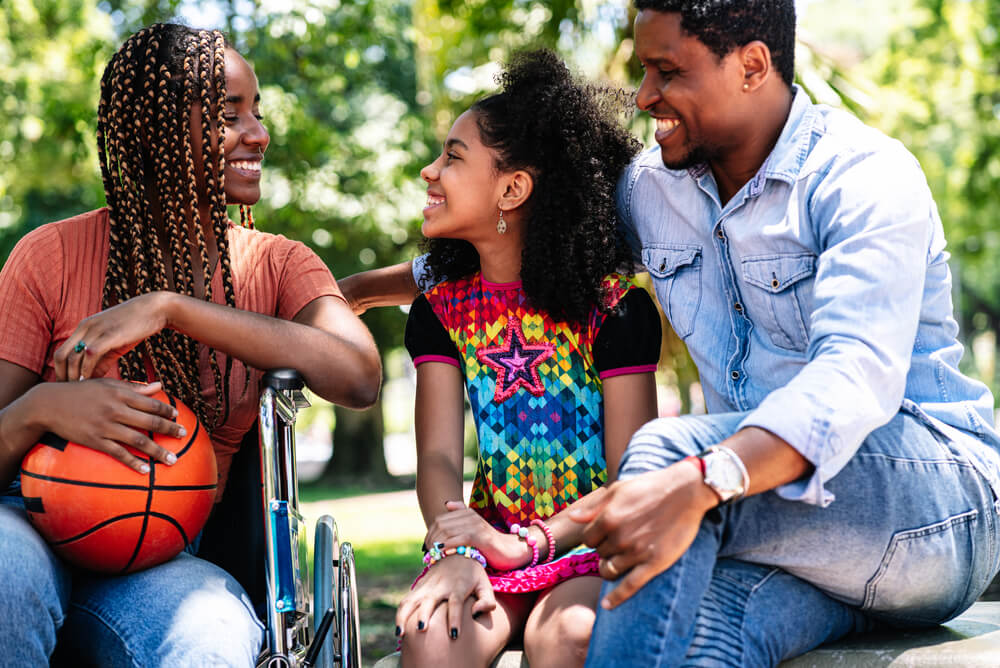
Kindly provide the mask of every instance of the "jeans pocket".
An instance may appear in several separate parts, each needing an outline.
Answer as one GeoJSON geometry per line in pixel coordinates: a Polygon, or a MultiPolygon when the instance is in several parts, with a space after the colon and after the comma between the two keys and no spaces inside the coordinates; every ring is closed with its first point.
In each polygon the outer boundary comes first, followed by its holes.
{"type": "Polygon", "coordinates": [[[701,282],[701,268],[702,258],[700,246],[681,244],[650,244],[642,248],[642,260],[652,279],[657,296],[674,331],[682,339],[686,339],[693,331],[697,313],[700,307],[702,291],[701,282]]]}
{"type": "Polygon", "coordinates": [[[809,340],[808,323],[812,300],[812,279],[815,269],[815,256],[810,253],[788,253],[744,258],[742,262],[743,279],[748,288],[743,295],[748,315],[754,323],[765,330],[774,345],[787,350],[805,351],[809,340]]]}
{"type": "Polygon", "coordinates": [[[893,536],[876,572],[866,585],[863,611],[891,622],[934,625],[950,619],[964,605],[970,582],[975,554],[975,535],[980,512],[974,509],[926,526],[898,532],[893,536]]]}

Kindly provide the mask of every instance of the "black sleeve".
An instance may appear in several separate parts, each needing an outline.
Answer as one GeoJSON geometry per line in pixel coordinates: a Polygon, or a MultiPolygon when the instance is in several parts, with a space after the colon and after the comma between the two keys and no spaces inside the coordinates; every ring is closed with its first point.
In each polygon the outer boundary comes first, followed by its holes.
{"type": "MultiPolygon", "coordinates": [[[[410,310],[405,328],[404,343],[415,364],[420,363],[422,357],[447,358],[453,360],[456,366],[460,366],[458,350],[434,312],[425,296],[421,295],[413,303],[410,310]]],[[[437,359],[433,361],[448,361],[445,359],[437,359]]]]}
{"type": "Polygon", "coordinates": [[[646,290],[634,287],[618,302],[617,312],[607,315],[596,337],[593,352],[596,368],[602,378],[621,374],[654,371],[659,359],[662,334],[659,313],[646,290]]]}

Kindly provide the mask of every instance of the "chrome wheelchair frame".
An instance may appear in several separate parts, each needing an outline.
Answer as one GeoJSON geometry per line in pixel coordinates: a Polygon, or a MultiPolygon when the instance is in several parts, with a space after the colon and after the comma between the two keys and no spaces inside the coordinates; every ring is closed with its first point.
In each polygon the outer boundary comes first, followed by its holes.
{"type": "Polygon", "coordinates": [[[358,668],[361,664],[358,605],[353,548],[349,542],[341,543],[336,523],[330,515],[323,515],[316,523],[313,560],[310,565],[305,523],[300,513],[295,451],[295,422],[298,410],[310,405],[303,393],[305,382],[295,370],[279,369],[268,372],[264,377],[258,415],[265,543],[266,641],[256,664],[258,668],[304,668],[308,666],[358,668]]]}

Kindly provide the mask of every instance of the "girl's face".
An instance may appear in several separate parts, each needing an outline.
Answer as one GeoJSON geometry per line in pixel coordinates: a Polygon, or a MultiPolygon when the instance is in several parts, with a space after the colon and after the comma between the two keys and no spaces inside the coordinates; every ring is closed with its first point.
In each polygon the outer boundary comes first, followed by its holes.
{"type": "MultiPolygon", "coordinates": [[[[226,130],[223,145],[225,159],[224,184],[227,204],[253,204],[259,201],[262,157],[269,143],[269,135],[262,123],[259,108],[260,96],[256,76],[247,61],[234,50],[226,48],[224,66],[227,94],[223,115],[226,130]]],[[[191,135],[195,173],[199,193],[205,193],[205,175],[202,146],[201,117],[201,107],[197,104],[192,107],[191,118],[191,135]]],[[[217,143],[218,133],[213,129],[211,136],[213,144],[217,143]]]]}
{"type": "Polygon", "coordinates": [[[499,211],[498,205],[505,188],[501,174],[495,167],[495,152],[482,144],[475,111],[466,111],[454,123],[444,143],[442,154],[433,162],[421,170],[421,176],[428,184],[427,206],[423,209],[424,221],[421,232],[428,238],[446,238],[461,239],[472,242],[491,234],[495,237],[499,211]]]}

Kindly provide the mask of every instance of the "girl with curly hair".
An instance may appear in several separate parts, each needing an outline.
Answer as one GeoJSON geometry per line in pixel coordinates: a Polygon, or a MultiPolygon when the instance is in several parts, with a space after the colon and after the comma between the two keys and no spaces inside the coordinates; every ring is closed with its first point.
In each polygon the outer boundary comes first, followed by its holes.
{"type": "Polygon", "coordinates": [[[509,641],[522,639],[532,667],[580,665],[585,656],[600,587],[597,553],[581,547],[581,525],[568,520],[567,508],[614,479],[618,461],[633,431],[656,416],[654,373],[660,350],[660,322],[650,297],[624,274],[631,261],[616,237],[615,180],[640,147],[618,121],[624,96],[576,82],[564,64],[551,52],[541,51],[517,55],[500,78],[502,91],[477,102],[454,122],[440,156],[421,171],[428,193],[422,230],[429,242],[424,276],[440,283],[416,299],[409,313],[405,341],[417,368],[416,424],[419,503],[427,526],[425,570],[396,612],[404,665],[488,665],[509,641]],[[462,504],[463,382],[475,417],[479,444],[478,466],[469,505],[462,504]]]}
{"type": "Polygon", "coordinates": [[[0,467],[0,663],[21,666],[46,666],[57,640],[75,665],[253,665],[264,633],[241,586],[226,571],[189,553],[147,570],[119,577],[102,577],[74,570],[60,560],[28,523],[17,473],[22,458],[46,431],[106,453],[143,475],[176,461],[175,455],[154,443],[152,433],[183,435],[173,408],[150,397],[161,388],[190,406],[210,433],[218,465],[217,499],[221,498],[231,458],[255,420],[261,370],[284,366],[301,369],[311,389],[330,401],[361,408],[374,402],[380,382],[380,361],[370,333],[351,312],[327,266],[303,244],[252,229],[248,208],[259,199],[262,160],[270,139],[260,117],[258,84],[252,68],[218,33],[159,23],[130,36],[110,61],[102,77],[97,136],[107,207],[35,229],[21,240],[0,272],[0,467]],[[240,205],[247,227],[236,226],[228,219],[226,205],[240,205]]]}

